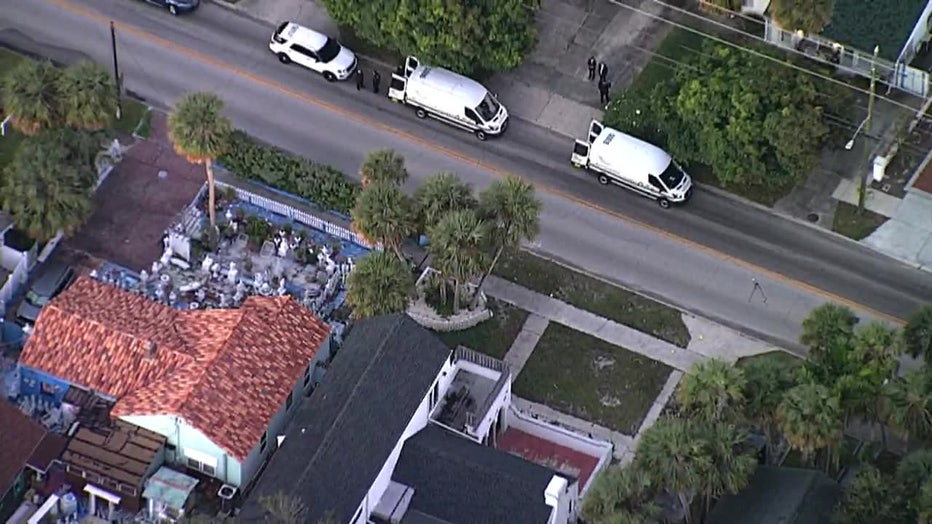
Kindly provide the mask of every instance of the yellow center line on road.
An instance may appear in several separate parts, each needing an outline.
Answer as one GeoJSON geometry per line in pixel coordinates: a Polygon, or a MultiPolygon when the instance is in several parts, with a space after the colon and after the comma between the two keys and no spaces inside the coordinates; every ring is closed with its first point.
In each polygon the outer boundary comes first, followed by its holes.
{"type": "MultiPolygon", "coordinates": [[[[54,4],[70,12],[109,26],[112,20],[117,29],[210,65],[216,68],[249,80],[265,87],[328,110],[355,121],[407,140],[465,163],[477,166],[499,177],[510,174],[506,170],[439,145],[360,114],[332,104],[308,94],[286,87],[255,74],[153,34],[136,26],[112,19],[99,13],[66,0],[49,0],[54,4]]],[[[626,222],[719,259],[739,266],[756,273],[816,295],[825,300],[847,306],[897,325],[905,325],[904,320],[796,279],[736,257],[641,221],[586,201],[576,196],[546,184],[535,183],[535,187],[550,194],[569,200],[581,206],[626,222]]]]}

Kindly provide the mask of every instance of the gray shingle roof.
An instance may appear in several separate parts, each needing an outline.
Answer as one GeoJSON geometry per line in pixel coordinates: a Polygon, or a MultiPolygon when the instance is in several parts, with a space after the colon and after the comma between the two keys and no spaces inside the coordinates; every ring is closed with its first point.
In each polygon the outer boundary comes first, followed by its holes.
{"type": "Polygon", "coordinates": [[[443,521],[458,524],[508,523],[513,524],[546,524],[552,509],[544,503],[545,488],[557,472],[488,446],[481,445],[432,424],[426,428],[406,441],[392,478],[397,482],[415,489],[408,512],[416,511],[443,521]]]}
{"type": "Polygon", "coordinates": [[[840,491],[840,486],[818,470],[784,467],[760,466],[756,471],[748,487],[737,494],[724,497],[716,505],[706,520],[707,524],[820,524],[831,521],[831,516],[840,491]]]}
{"type": "Polygon", "coordinates": [[[300,407],[288,429],[285,440],[263,473],[239,515],[240,522],[256,522],[262,520],[264,512],[258,502],[261,496],[282,492],[298,499],[307,507],[306,521],[314,522],[330,510],[344,522],[352,517],[422,400],[427,394],[451,352],[439,339],[405,315],[397,314],[360,321],[356,324],[321,384],[309,399],[300,407]]]}

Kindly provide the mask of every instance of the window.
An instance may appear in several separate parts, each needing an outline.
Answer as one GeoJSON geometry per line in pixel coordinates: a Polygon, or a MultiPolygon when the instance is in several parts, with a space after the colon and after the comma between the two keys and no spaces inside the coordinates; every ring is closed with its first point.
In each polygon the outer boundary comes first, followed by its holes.
{"type": "Polygon", "coordinates": [[[481,121],[475,111],[471,109],[467,108],[465,110],[465,116],[472,121],[477,124],[481,123],[481,121]]]}
{"type": "Polygon", "coordinates": [[[294,43],[291,47],[291,51],[292,50],[306,56],[307,57],[312,59],[317,60],[315,53],[308,49],[304,47],[294,43]]]}
{"type": "Polygon", "coordinates": [[[56,386],[45,382],[41,382],[40,390],[42,394],[51,395],[56,395],[59,388],[56,386]]]}
{"type": "Polygon", "coordinates": [[[651,186],[658,190],[664,190],[664,189],[660,181],[657,177],[653,175],[649,175],[648,177],[648,181],[651,186]]]}
{"type": "Polygon", "coordinates": [[[327,38],[325,44],[319,49],[317,53],[319,56],[321,61],[326,63],[331,61],[337,57],[341,49],[341,45],[331,38],[327,38]]]}
{"type": "Polygon", "coordinates": [[[188,457],[187,462],[187,466],[192,469],[199,471],[211,476],[215,475],[215,468],[211,466],[197,461],[197,460],[188,457]]]}
{"type": "Polygon", "coordinates": [[[290,409],[293,403],[293,394],[294,393],[290,392],[287,397],[286,400],[286,410],[290,409]]]}
{"type": "Polygon", "coordinates": [[[267,444],[267,432],[264,432],[260,440],[260,453],[264,452],[266,450],[267,444]]]}
{"type": "Polygon", "coordinates": [[[476,110],[484,121],[490,121],[497,115],[501,107],[499,102],[489,93],[488,93],[480,104],[477,106],[476,110]]]}
{"type": "Polygon", "coordinates": [[[684,174],[681,169],[676,163],[677,162],[671,160],[670,164],[660,176],[660,178],[666,187],[672,189],[678,187],[684,178],[684,174]]]}

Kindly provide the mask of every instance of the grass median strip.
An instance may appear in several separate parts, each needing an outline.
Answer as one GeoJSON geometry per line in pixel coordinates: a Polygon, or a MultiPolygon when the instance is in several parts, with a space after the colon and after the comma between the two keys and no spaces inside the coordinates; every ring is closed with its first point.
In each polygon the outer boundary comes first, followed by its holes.
{"type": "Polygon", "coordinates": [[[839,202],[836,208],[833,220],[832,230],[849,238],[859,241],[865,238],[871,234],[879,227],[889,219],[884,216],[866,209],[862,213],[858,213],[858,207],[844,202],[839,202]]]}
{"type": "Polygon", "coordinates": [[[494,273],[504,279],[619,323],[683,348],[689,344],[690,336],[680,311],[602,280],[575,271],[529,252],[523,250],[504,255],[495,268],[494,273]]]}
{"type": "Polygon", "coordinates": [[[514,391],[518,396],[546,405],[561,412],[631,435],[635,434],[672,370],[666,365],[552,321],[543,334],[530,358],[516,380],[514,391]]]}
{"type": "Polygon", "coordinates": [[[499,359],[503,359],[520,332],[529,314],[528,312],[501,301],[489,297],[487,306],[493,311],[493,317],[472,328],[459,331],[440,333],[439,336],[452,350],[461,345],[499,359]]]}

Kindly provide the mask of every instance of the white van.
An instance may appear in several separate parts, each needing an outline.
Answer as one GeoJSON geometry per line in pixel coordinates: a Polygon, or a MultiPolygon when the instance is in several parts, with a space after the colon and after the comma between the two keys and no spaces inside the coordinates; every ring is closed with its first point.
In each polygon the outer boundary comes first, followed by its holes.
{"type": "Polygon", "coordinates": [[[301,65],[321,74],[328,81],[345,80],[355,71],[358,62],[354,53],[335,40],[315,31],[292,22],[283,22],[271,37],[269,48],[278,57],[279,61],[285,64],[294,63],[301,65]]]}
{"type": "Polygon", "coordinates": [[[589,128],[589,134],[586,141],[576,140],[571,158],[572,164],[577,167],[586,168],[596,173],[601,184],[612,183],[634,191],[657,201],[662,208],[668,208],[675,203],[683,203],[691,198],[693,190],[691,177],[675,162],[669,154],[657,146],[603,125],[597,121],[591,121],[589,128]]]}
{"type": "Polygon", "coordinates": [[[393,100],[414,107],[418,118],[430,116],[460,128],[473,132],[479,140],[486,140],[488,136],[494,136],[502,134],[508,126],[508,112],[493,93],[489,92],[483,85],[469,78],[442,68],[422,65],[415,57],[407,57],[403,68],[393,74],[387,95],[393,100]]]}

